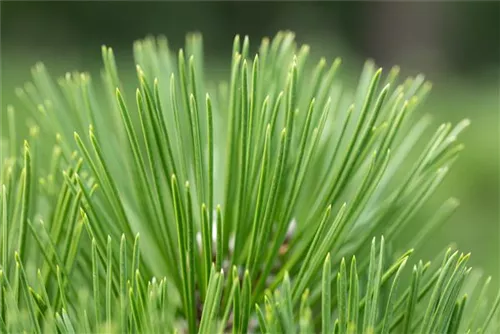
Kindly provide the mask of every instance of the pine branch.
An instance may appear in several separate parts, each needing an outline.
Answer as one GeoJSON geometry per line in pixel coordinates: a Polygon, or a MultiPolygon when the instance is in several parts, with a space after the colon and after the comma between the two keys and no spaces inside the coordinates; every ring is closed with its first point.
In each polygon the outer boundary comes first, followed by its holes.
{"type": "Polygon", "coordinates": [[[436,260],[424,262],[414,258],[414,250],[454,213],[459,201],[451,197],[427,220],[418,222],[419,231],[407,243],[407,252],[392,247],[437,189],[463,149],[458,136],[469,124],[469,120],[438,126],[433,136],[423,135],[432,122],[418,111],[432,87],[421,75],[398,82],[399,67],[384,70],[367,60],[355,90],[342,86],[341,60],[310,62],[308,45],[297,46],[292,32],[279,32],[273,39],[263,38],[256,55],[251,55],[250,38],[235,36],[227,82],[209,86],[204,70],[202,37],[198,34],[188,34],[185,48],[174,53],[165,37],[149,37],[133,44],[137,81],[135,95],[122,80],[125,69],[118,67],[111,47],[102,46],[102,88],[98,89],[89,74],[73,72],[54,80],[41,63],[32,68],[33,82],[15,90],[21,105],[6,108],[8,131],[2,150],[0,217],[0,331],[5,332],[123,332],[241,333],[252,332],[291,333],[428,333],[499,332],[498,316],[500,297],[490,301],[489,281],[470,279],[469,256],[450,248],[436,260]],[[19,138],[15,129],[31,123],[28,138],[19,138]],[[26,110],[30,123],[16,110],[26,110]]]}

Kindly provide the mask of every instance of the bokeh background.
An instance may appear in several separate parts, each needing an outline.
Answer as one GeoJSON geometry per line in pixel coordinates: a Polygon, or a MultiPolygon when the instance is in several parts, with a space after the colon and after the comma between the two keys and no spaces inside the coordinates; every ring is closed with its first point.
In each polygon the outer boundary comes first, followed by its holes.
{"type": "Polygon", "coordinates": [[[311,45],[311,57],[318,60],[320,56],[343,58],[343,77],[348,82],[355,83],[365,59],[370,58],[383,67],[401,65],[403,77],[423,72],[434,84],[432,94],[419,112],[434,114],[434,128],[444,121],[456,122],[466,117],[471,119],[472,125],[461,138],[467,148],[427,209],[432,211],[445,197],[454,196],[462,201],[458,212],[428,240],[421,255],[427,259],[451,242],[456,242],[462,251],[472,251],[472,264],[495,276],[494,283],[498,288],[500,275],[499,159],[500,69],[500,2],[309,2],[241,2],[231,1],[209,2],[50,2],[2,1],[0,5],[1,21],[1,104],[3,116],[7,104],[16,103],[14,88],[30,79],[30,67],[38,61],[43,61],[53,75],[62,75],[68,71],[79,70],[98,74],[101,65],[100,46],[105,44],[114,48],[119,68],[133,77],[132,41],[149,35],[165,34],[173,50],[183,46],[185,34],[194,31],[203,32],[207,67],[211,77],[215,80],[227,75],[232,41],[235,34],[249,35],[254,51],[263,36],[272,36],[279,30],[291,30],[296,33],[297,41],[311,45]]]}

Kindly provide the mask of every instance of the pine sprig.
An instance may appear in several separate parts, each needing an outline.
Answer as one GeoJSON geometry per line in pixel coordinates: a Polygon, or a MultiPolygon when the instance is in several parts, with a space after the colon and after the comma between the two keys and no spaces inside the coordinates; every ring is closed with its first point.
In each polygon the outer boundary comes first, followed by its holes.
{"type": "Polygon", "coordinates": [[[424,262],[413,259],[413,251],[459,206],[455,198],[448,199],[427,221],[419,221],[419,232],[407,241],[408,251],[394,250],[393,245],[446,176],[464,146],[457,139],[470,121],[441,124],[430,138],[423,135],[432,122],[416,111],[432,88],[422,74],[398,83],[399,67],[384,71],[367,60],[354,92],[340,82],[341,60],[309,62],[309,45],[297,46],[291,32],[280,32],[271,40],[265,37],[253,56],[249,39],[235,36],[227,81],[214,86],[205,81],[202,38],[199,34],[187,35],[186,48],[172,53],[164,36],[134,42],[137,80],[135,95],[123,81],[111,47],[102,46],[102,89],[97,89],[89,74],[74,72],[54,81],[41,63],[32,68],[33,82],[15,90],[21,107],[7,106],[8,133],[2,151],[0,310],[1,332],[163,332],[380,333],[429,333],[494,332],[500,330],[497,320],[500,295],[483,308],[488,293],[488,279],[480,291],[471,293],[470,285],[481,283],[469,279],[468,257],[451,248],[438,260],[424,262]],[[25,123],[20,108],[29,114],[28,138],[21,138],[15,132],[25,123]],[[418,155],[417,143],[426,144],[418,155]]]}

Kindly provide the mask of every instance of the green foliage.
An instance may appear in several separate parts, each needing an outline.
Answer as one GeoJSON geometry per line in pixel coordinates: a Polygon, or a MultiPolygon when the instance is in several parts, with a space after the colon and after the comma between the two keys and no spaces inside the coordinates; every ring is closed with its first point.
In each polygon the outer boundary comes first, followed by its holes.
{"type": "Polygon", "coordinates": [[[256,56],[251,58],[249,38],[234,40],[229,82],[214,84],[204,78],[201,35],[188,35],[185,49],[173,56],[165,38],[148,38],[133,45],[139,84],[134,96],[123,87],[111,48],[103,47],[102,87],[94,84],[87,73],[70,73],[54,82],[40,63],[33,70],[33,81],[16,91],[28,118],[22,119],[12,105],[6,110],[9,128],[3,153],[1,216],[0,324],[3,332],[227,332],[424,333],[493,332],[499,329],[498,312],[500,296],[485,308],[486,283],[474,306],[469,306],[467,294],[479,280],[468,280],[468,257],[450,248],[434,262],[414,261],[412,253],[456,208],[459,201],[449,198],[429,220],[420,222],[420,233],[408,242],[408,251],[396,249],[393,243],[436,189],[463,148],[456,138],[469,122],[440,125],[432,138],[421,137],[430,120],[414,113],[431,88],[421,74],[398,85],[398,67],[385,74],[369,60],[363,68],[357,89],[351,94],[336,78],[341,62],[337,58],[328,67],[325,58],[310,70],[307,45],[297,48],[292,33],[279,32],[273,40],[263,39],[256,56]],[[20,155],[15,123],[27,121],[31,132],[20,155]],[[426,144],[418,159],[405,168],[420,142],[426,144]]]}

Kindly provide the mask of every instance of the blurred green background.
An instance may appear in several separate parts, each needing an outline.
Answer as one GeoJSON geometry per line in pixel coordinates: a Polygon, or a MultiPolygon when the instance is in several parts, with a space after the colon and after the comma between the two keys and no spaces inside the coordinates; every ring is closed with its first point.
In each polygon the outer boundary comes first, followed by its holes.
{"type": "Polygon", "coordinates": [[[472,251],[472,264],[495,276],[494,282],[498,286],[500,275],[499,163],[500,63],[500,2],[264,2],[238,2],[232,1],[210,2],[5,2],[1,1],[1,99],[2,115],[7,104],[15,104],[14,88],[30,78],[30,68],[36,61],[44,61],[53,75],[63,75],[66,71],[79,70],[98,74],[100,66],[100,45],[105,44],[113,47],[121,70],[133,77],[132,42],[149,34],[165,34],[173,50],[183,46],[185,34],[194,31],[203,32],[207,67],[212,78],[220,78],[228,73],[232,40],[235,34],[249,35],[253,52],[263,36],[273,36],[279,30],[289,29],[296,33],[298,42],[310,44],[312,59],[343,57],[343,78],[354,85],[365,58],[374,59],[378,65],[388,68],[393,65],[401,65],[403,77],[422,72],[435,84],[431,96],[419,112],[435,114],[435,128],[443,121],[456,122],[465,117],[470,118],[473,124],[461,138],[466,145],[465,151],[428,208],[432,211],[446,196],[458,197],[462,204],[456,214],[428,240],[421,255],[430,259],[434,253],[453,241],[464,251],[472,251]]]}

